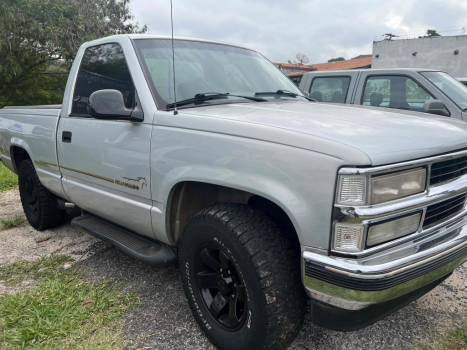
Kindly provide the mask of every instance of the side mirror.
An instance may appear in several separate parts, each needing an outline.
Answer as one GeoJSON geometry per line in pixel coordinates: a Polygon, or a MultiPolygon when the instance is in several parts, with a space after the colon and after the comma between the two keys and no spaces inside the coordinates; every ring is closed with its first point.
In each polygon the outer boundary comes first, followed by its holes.
{"type": "Polygon", "coordinates": [[[91,94],[89,98],[88,113],[93,117],[97,119],[111,119],[139,121],[143,120],[142,112],[140,104],[134,109],[127,109],[124,101],[123,94],[117,90],[105,89],[107,90],[98,90],[91,94]]]}
{"type": "Polygon", "coordinates": [[[302,94],[303,93],[305,97],[309,98],[310,96],[309,92],[305,91],[302,90],[302,94]]]}
{"type": "Polygon", "coordinates": [[[438,115],[445,116],[449,116],[449,114],[447,111],[443,102],[439,100],[426,100],[423,107],[423,112],[438,115]]]}

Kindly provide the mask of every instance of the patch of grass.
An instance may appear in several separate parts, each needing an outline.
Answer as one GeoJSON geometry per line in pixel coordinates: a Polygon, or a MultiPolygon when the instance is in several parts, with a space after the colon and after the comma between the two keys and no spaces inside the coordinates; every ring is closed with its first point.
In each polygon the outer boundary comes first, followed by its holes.
{"type": "Polygon", "coordinates": [[[467,349],[467,325],[464,326],[448,333],[447,346],[445,349],[451,349],[455,350],[460,349],[467,349]]]}
{"type": "Polygon", "coordinates": [[[30,290],[11,295],[4,294],[0,299],[0,348],[7,350],[21,348],[44,349],[116,349],[123,348],[125,344],[121,330],[124,323],[124,314],[128,308],[135,304],[135,294],[122,294],[116,286],[109,281],[95,282],[86,282],[83,272],[73,267],[66,270],[62,269],[57,266],[70,258],[62,257],[43,258],[41,264],[20,262],[3,268],[3,275],[13,276],[21,271],[33,276],[43,269],[48,272],[41,274],[39,285],[30,290]]]}
{"type": "Polygon", "coordinates": [[[5,285],[12,286],[20,285],[24,280],[29,279],[37,280],[42,277],[48,277],[55,274],[56,272],[64,263],[72,261],[74,260],[66,255],[55,255],[57,256],[43,257],[35,261],[17,260],[13,264],[2,266],[0,266],[0,280],[3,280],[5,285]]]}
{"type": "Polygon", "coordinates": [[[3,227],[3,229],[7,229],[15,227],[22,225],[25,221],[25,218],[22,216],[16,216],[15,218],[11,219],[5,219],[1,220],[1,223],[3,227]]]}
{"type": "Polygon", "coordinates": [[[419,344],[413,348],[415,349],[432,350],[463,350],[467,349],[467,324],[447,333],[444,337],[437,337],[433,336],[429,338],[429,343],[423,344],[419,344]]]}
{"type": "Polygon", "coordinates": [[[17,188],[18,186],[18,180],[17,175],[12,172],[8,169],[0,162],[0,192],[1,192],[17,188]]]}

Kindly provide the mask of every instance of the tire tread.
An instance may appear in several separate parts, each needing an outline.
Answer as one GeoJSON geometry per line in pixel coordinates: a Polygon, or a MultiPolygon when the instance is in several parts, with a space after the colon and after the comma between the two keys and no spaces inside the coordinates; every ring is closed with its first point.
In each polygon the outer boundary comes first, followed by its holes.
{"type": "MultiPolygon", "coordinates": [[[[241,204],[216,204],[201,211],[192,217],[185,228],[186,232],[190,230],[190,226],[200,221],[205,222],[215,220],[222,224],[245,249],[249,254],[252,265],[256,272],[256,277],[264,295],[264,299],[262,307],[265,311],[266,316],[261,329],[261,349],[284,349],[291,344],[302,327],[307,309],[307,298],[301,280],[300,257],[296,255],[290,243],[274,221],[260,210],[241,204]]],[[[179,251],[183,249],[183,236],[179,251]]]]}
{"type": "MultiPolygon", "coordinates": [[[[27,171],[29,172],[38,189],[40,211],[39,220],[37,224],[30,223],[34,228],[40,231],[55,227],[60,225],[63,223],[66,216],[66,211],[60,209],[56,202],[56,198],[48,189],[44,187],[40,181],[34,166],[30,159],[27,159],[20,163],[19,172],[21,178],[21,172],[27,171]]],[[[25,198],[23,201],[23,195],[20,190],[20,195],[24,208],[25,198]]]]}

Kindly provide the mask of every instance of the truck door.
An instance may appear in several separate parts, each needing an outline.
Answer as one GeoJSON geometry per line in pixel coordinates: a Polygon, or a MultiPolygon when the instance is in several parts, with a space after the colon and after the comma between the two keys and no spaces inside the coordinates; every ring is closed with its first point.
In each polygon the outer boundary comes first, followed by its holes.
{"type": "Polygon", "coordinates": [[[149,155],[152,126],[149,118],[142,122],[95,119],[89,115],[87,109],[89,96],[97,90],[112,89],[122,92],[127,108],[134,108],[137,93],[121,46],[117,43],[108,43],[87,48],[83,55],[75,83],[71,106],[71,114],[60,122],[58,136],[58,152],[60,169],[63,175],[64,190],[71,201],[84,210],[141,234],[153,237],[151,222],[151,201],[149,155]]]}

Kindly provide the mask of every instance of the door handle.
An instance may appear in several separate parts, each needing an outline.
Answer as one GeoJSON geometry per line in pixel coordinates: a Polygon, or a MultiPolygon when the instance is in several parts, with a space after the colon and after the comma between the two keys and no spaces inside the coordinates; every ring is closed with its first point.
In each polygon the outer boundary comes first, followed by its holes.
{"type": "Polygon", "coordinates": [[[72,137],[72,132],[67,131],[63,131],[62,134],[62,142],[67,143],[71,143],[72,137]]]}

